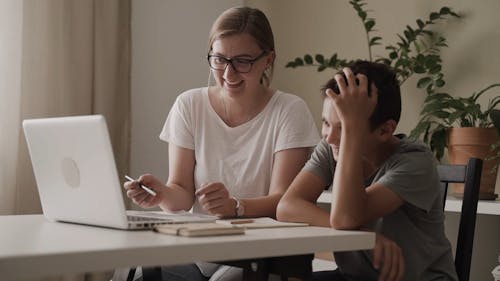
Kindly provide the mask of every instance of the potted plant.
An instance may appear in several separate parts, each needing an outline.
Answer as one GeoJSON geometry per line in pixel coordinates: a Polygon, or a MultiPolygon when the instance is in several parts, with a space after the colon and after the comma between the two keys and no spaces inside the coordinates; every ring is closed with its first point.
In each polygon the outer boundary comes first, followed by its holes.
{"type": "MultiPolygon", "coordinates": [[[[369,10],[365,9],[366,4],[366,0],[353,0],[349,2],[357,13],[363,24],[367,40],[369,60],[386,64],[392,67],[397,74],[397,78],[401,85],[410,77],[414,74],[418,74],[421,76],[417,83],[418,88],[424,88],[428,94],[432,94],[445,85],[443,77],[441,62],[440,49],[447,46],[446,39],[436,32],[429,28],[439,21],[445,20],[451,18],[460,18],[459,15],[447,7],[443,7],[437,12],[430,12],[427,20],[417,19],[414,27],[407,25],[402,34],[397,34],[398,40],[395,45],[389,44],[384,47],[389,53],[385,56],[379,56],[373,57],[372,46],[381,45],[382,37],[374,35],[376,23],[375,19],[369,16],[369,10]]],[[[307,54],[302,57],[298,57],[286,64],[286,67],[293,68],[306,66],[311,67],[317,67],[317,71],[320,72],[328,68],[338,70],[350,64],[354,60],[341,59],[336,52],[328,58],[319,53],[314,56],[307,54]]]]}
{"type": "MultiPolygon", "coordinates": [[[[500,86],[500,82],[486,87],[468,97],[454,97],[445,93],[437,93],[427,96],[424,102],[424,106],[420,114],[420,119],[410,135],[412,137],[419,137],[423,135],[424,142],[428,143],[438,159],[442,158],[447,147],[448,151],[448,159],[451,164],[465,164],[470,157],[477,157],[485,160],[483,166],[481,181],[480,199],[494,199],[498,196],[494,193],[498,167],[500,160],[500,142],[499,138],[500,130],[500,97],[499,93],[491,99],[483,111],[478,99],[484,94],[495,88],[500,86]]],[[[463,195],[463,185],[454,185],[454,194],[459,197],[463,195]]]]}
{"type": "MultiPolygon", "coordinates": [[[[427,20],[417,19],[414,27],[407,25],[401,34],[397,34],[398,40],[395,44],[389,44],[384,47],[389,52],[384,56],[374,56],[372,50],[374,46],[381,45],[382,37],[374,35],[376,23],[375,19],[369,16],[369,10],[364,8],[367,4],[365,0],[351,0],[349,2],[361,20],[366,34],[368,49],[368,60],[384,63],[392,67],[396,72],[397,78],[401,86],[410,77],[415,74],[419,75],[416,87],[427,92],[427,98],[424,103],[424,108],[420,114],[421,118],[417,125],[411,132],[410,137],[420,137],[423,133],[425,141],[435,153],[437,159],[441,160],[448,145],[454,146],[456,142],[454,137],[459,128],[451,130],[453,126],[483,128],[491,134],[496,133],[495,141],[488,156],[474,155],[467,154],[467,159],[474,156],[485,159],[483,176],[488,176],[492,170],[496,173],[500,158],[500,144],[497,131],[500,127],[497,106],[500,101],[498,96],[492,100],[485,111],[481,111],[477,99],[484,93],[490,89],[498,86],[498,84],[491,85],[468,98],[454,98],[446,94],[439,93],[445,82],[442,70],[440,51],[442,47],[447,47],[446,39],[430,28],[439,21],[462,17],[447,7],[443,7],[437,12],[431,12],[427,20]],[[442,113],[448,109],[452,110],[452,106],[456,106],[457,112],[453,114],[442,113]],[[457,109],[463,109],[466,115],[459,113],[457,109]],[[463,122],[457,120],[463,115],[463,122]],[[452,118],[458,121],[449,123],[452,118]],[[467,125],[469,119],[474,121],[467,125]],[[452,137],[450,142],[448,136],[452,137]]],[[[321,72],[329,68],[337,71],[353,62],[353,60],[343,59],[336,53],[328,57],[321,54],[312,55],[306,54],[287,63],[286,67],[292,68],[301,67],[317,67],[317,71],[321,72]]],[[[483,188],[480,198],[494,198],[494,186],[496,177],[492,175],[493,179],[493,186],[483,188]]],[[[455,153],[456,149],[449,149],[451,163],[458,163],[463,164],[467,162],[458,159],[455,153]]],[[[454,192],[460,195],[460,188],[454,192]]],[[[483,183],[487,180],[482,179],[483,183]]]]}

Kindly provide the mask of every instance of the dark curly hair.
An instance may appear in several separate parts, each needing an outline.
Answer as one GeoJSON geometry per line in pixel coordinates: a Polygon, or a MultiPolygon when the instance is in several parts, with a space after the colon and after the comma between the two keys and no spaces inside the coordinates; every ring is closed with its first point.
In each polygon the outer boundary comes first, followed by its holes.
{"type": "MultiPolygon", "coordinates": [[[[399,82],[397,81],[395,72],[388,66],[384,64],[361,60],[358,60],[348,66],[355,75],[360,73],[366,75],[369,83],[369,94],[371,91],[370,85],[374,83],[378,91],[378,98],[376,107],[370,119],[370,126],[373,131],[375,129],[380,125],[386,121],[391,119],[399,123],[401,112],[401,95],[399,82]]],[[[338,94],[340,93],[336,80],[332,77],[321,89],[322,95],[326,98],[326,90],[331,89],[338,94]]],[[[342,74],[345,80],[346,78],[342,70],[337,73],[342,74]]]]}

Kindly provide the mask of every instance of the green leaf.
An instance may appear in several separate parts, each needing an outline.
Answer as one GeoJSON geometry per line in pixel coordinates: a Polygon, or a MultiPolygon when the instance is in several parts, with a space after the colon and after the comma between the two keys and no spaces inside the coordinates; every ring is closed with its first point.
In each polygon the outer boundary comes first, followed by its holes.
{"type": "Polygon", "coordinates": [[[411,41],[411,37],[412,39],[411,34],[408,30],[405,30],[404,33],[405,36],[408,41],[411,41]]]}
{"type": "Polygon", "coordinates": [[[436,87],[440,88],[444,86],[445,85],[445,81],[441,79],[437,80],[435,83],[436,87]]]}
{"type": "Polygon", "coordinates": [[[455,123],[457,120],[457,119],[461,118],[464,113],[461,111],[457,111],[452,113],[451,113],[448,118],[448,123],[451,124],[455,123]]]}
{"type": "Polygon", "coordinates": [[[426,72],[424,67],[423,67],[420,65],[416,65],[413,69],[414,72],[420,74],[424,73],[426,72]]]}
{"type": "Polygon", "coordinates": [[[499,87],[500,85],[500,83],[494,83],[496,84],[492,84],[479,91],[477,94],[473,95],[473,99],[475,100],[490,89],[495,87],[499,87]]]}
{"type": "Polygon", "coordinates": [[[360,11],[359,10],[358,15],[363,21],[366,19],[367,15],[368,14],[364,11],[360,11]]]}
{"type": "Polygon", "coordinates": [[[374,25],[375,27],[375,21],[372,19],[370,19],[366,21],[364,25],[365,25],[365,29],[368,31],[371,31],[373,27],[374,25]]]}
{"type": "Polygon", "coordinates": [[[323,55],[321,54],[317,54],[315,57],[316,61],[321,64],[325,61],[323,60],[325,60],[323,55]]]}
{"type": "Polygon", "coordinates": [[[438,63],[439,62],[436,56],[429,55],[427,56],[426,57],[424,63],[426,68],[431,69],[435,67],[438,63]]]}
{"type": "Polygon", "coordinates": [[[464,102],[454,99],[450,99],[448,103],[450,107],[458,111],[463,111],[467,108],[466,107],[464,103],[464,102]]]}
{"type": "Polygon", "coordinates": [[[312,56],[308,54],[307,53],[304,57],[304,62],[309,65],[311,65],[313,62],[312,56]]]}
{"type": "Polygon", "coordinates": [[[499,135],[500,133],[500,110],[494,109],[490,111],[490,118],[492,121],[495,128],[497,129],[499,135]]]}
{"type": "Polygon", "coordinates": [[[440,161],[444,154],[444,149],[446,146],[446,129],[444,128],[439,128],[432,134],[430,142],[431,149],[435,152],[436,158],[440,161]]]}
{"type": "Polygon", "coordinates": [[[425,23],[421,20],[419,19],[415,22],[417,22],[417,24],[421,30],[425,25],[425,23]]]}
{"type": "Polygon", "coordinates": [[[442,15],[450,14],[451,11],[450,8],[449,8],[445,6],[446,7],[443,7],[441,8],[439,13],[442,15]]]}
{"type": "Polygon", "coordinates": [[[402,45],[404,46],[408,46],[408,42],[399,34],[397,34],[397,35],[401,41],[402,45]]]}
{"type": "Polygon", "coordinates": [[[447,119],[450,114],[451,113],[444,111],[440,110],[435,112],[434,111],[434,115],[438,118],[443,119],[447,119]]]}
{"type": "Polygon", "coordinates": [[[434,65],[429,71],[430,74],[436,74],[440,72],[442,68],[441,65],[434,65]]]}
{"type": "Polygon", "coordinates": [[[300,58],[296,58],[294,63],[295,63],[296,66],[303,66],[304,64],[303,60],[300,58]]]}
{"type": "Polygon", "coordinates": [[[440,14],[436,13],[437,12],[432,12],[429,17],[431,21],[432,21],[436,20],[440,18],[440,14]]]}
{"type": "Polygon", "coordinates": [[[325,70],[326,68],[326,66],[324,65],[322,65],[318,67],[317,70],[319,72],[321,72],[325,70]]]}
{"type": "Polygon", "coordinates": [[[411,131],[410,136],[410,137],[415,139],[417,138],[429,128],[431,124],[430,122],[424,121],[421,120],[413,130],[411,131]]]}
{"type": "Polygon", "coordinates": [[[379,45],[381,44],[377,41],[379,41],[383,38],[376,36],[378,37],[374,37],[370,39],[369,46],[379,45]]]}
{"type": "Polygon", "coordinates": [[[436,102],[432,103],[427,103],[422,110],[420,114],[422,115],[428,113],[429,113],[432,115],[436,112],[443,107],[443,104],[439,102],[436,102]]]}
{"type": "Polygon", "coordinates": [[[414,45],[417,52],[417,53],[421,53],[422,51],[422,49],[419,42],[418,41],[414,41],[414,45]]]}
{"type": "Polygon", "coordinates": [[[446,93],[435,93],[432,95],[428,95],[425,100],[424,103],[427,103],[431,101],[446,102],[444,101],[448,102],[448,101],[453,99],[453,97],[446,93]]]}
{"type": "Polygon", "coordinates": [[[489,101],[486,112],[490,112],[490,111],[495,109],[498,104],[500,104],[500,95],[499,95],[495,97],[489,101]]]}
{"type": "Polygon", "coordinates": [[[432,81],[433,80],[429,77],[426,77],[419,79],[417,83],[417,87],[419,88],[423,88],[429,85],[432,81]]]}
{"type": "Polygon", "coordinates": [[[426,87],[426,91],[428,95],[430,95],[434,93],[434,88],[432,83],[431,83],[426,87]]]}

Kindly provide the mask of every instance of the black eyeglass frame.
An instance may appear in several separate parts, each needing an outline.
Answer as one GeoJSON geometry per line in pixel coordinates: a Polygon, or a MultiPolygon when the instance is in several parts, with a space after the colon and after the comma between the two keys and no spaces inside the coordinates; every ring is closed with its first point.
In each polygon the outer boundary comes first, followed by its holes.
{"type": "Polygon", "coordinates": [[[231,66],[236,72],[241,73],[247,73],[251,71],[252,69],[253,64],[270,52],[263,50],[262,53],[253,59],[248,59],[236,57],[232,58],[228,58],[223,56],[210,54],[207,55],[207,60],[210,68],[211,68],[215,70],[221,71],[226,69],[228,65],[232,65],[231,66]],[[224,67],[220,69],[213,66],[212,66],[211,62],[211,58],[213,58],[214,57],[219,58],[224,60],[225,62],[224,67]],[[235,61],[236,60],[241,62],[239,63],[246,63],[250,66],[249,67],[248,71],[241,71],[236,68],[233,61],[235,61]]]}

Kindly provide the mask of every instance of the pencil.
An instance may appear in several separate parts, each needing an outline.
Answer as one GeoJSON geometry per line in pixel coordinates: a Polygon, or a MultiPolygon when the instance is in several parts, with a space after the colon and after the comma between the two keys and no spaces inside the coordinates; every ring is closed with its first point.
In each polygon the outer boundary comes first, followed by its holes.
{"type": "MultiPolygon", "coordinates": [[[[151,189],[140,183],[139,182],[140,187],[148,193],[153,196],[156,196],[157,194],[156,192],[151,189]]],[[[130,181],[136,181],[136,180],[127,175],[125,175],[125,178],[130,181]]]]}

